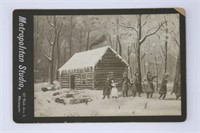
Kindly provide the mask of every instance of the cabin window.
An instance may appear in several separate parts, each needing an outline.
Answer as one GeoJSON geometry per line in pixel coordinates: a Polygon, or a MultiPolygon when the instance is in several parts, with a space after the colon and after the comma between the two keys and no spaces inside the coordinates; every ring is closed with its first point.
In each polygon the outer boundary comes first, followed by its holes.
{"type": "Polygon", "coordinates": [[[86,74],[82,74],[81,79],[81,83],[83,84],[87,84],[86,79],[86,74]]]}

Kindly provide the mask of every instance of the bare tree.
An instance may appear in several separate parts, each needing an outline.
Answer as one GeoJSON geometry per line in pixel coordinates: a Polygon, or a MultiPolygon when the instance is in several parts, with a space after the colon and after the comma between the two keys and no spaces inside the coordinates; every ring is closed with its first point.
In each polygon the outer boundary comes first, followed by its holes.
{"type": "Polygon", "coordinates": [[[142,31],[143,27],[147,24],[148,15],[146,18],[144,22],[142,22],[142,15],[136,15],[137,19],[137,28],[134,27],[130,25],[129,26],[125,25],[121,25],[121,23],[120,26],[122,26],[122,27],[131,29],[136,32],[137,37],[136,44],[135,48],[136,48],[137,63],[139,76],[138,76],[140,84],[140,88],[142,92],[142,88],[141,84],[142,80],[141,69],[141,48],[142,44],[146,41],[146,39],[152,36],[153,35],[155,35],[166,22],[162,22],[157,25],[157,27],[153,27],[149,29],[145,35],[143,35],[142,31]]]}
{"type": "Polygon", "coordinates": [[[178,87],[178,83],[181,79],[180,80],[181,76],[180,77],[181,73],[180,60],[180,45],[178,41],[174,38],[173,38],[175,43],[175,45],[176,43],[179,48],[178,57],[177,56],[176,67],[174,79],[174,83],[172,93],[176,91],[174,90],[180,89],[176,87],[178,87]]]}
{"type": "Polygon", "coordinates": [[[35,47],[34,52],[34,71],[38,71],[38,68],[37,67],[41,60],[39,55],[40,53],[39,44],[39,40],[42,36],[44,28],[43,29],[43,25],[42,27],[39,21],[39,18],[37,17],[33,20],[35,20],[34,23],[35,23],[34,26],[34,49],[35,47]]]}
{"type": "Polygon", "coordinates": [[[116,39],[117,37],[116,46],[116,50],[118,50],[120,56],[121,54],[122,56],[122,50],[121,37],[122,36],[119,32],[119,27],[120,19],[118,15],[116,22],[117,24],[117,34],[116,39]]]}
{"type": "MultiPolygon", "coordinates": [[[[155,63],[156,75],[159,76],[159,72],[158,59],[156,56],[156,54],[157,53],[153,52],[154,59],[155,63]]],[[[158,84],[159,80],[160,79],[156,78],[156,91],[158,91],[158,90],[159,82],[158,84]]],[[[156,51],[155,48],[156,48],[156,44],[154,47],[154,52],[155,51],[156,51]]]]}
{"type": "Polygon", "coordinates": [[[162,52],[164,56],[164,73],[168,72],[167,71],[167,66],[168,62],[167,64],[168,58],[168,48],[169,50],[168,45],[168,35],[169,31],[168,24],[166,18],[167,17],[163,17],[165,18],[165,23],[166,21],[165,25],[160,29],[165,32],[165,39],[164,48],[163,48],[161,44],[161,46],[162,52]]]}
{"type": "MultiPolygon", "coordinates": [[[[90,35],[93,29],[92,30],[93,27],[91,26],[95,23],[88,22],[86,21],[84,17],[83,16],[83,21],[85,25],[87,30],[86,41],[86,50],[89,50],[90,46],[90,35]]],[[[92,21],[91,19],[90,21],[92,21]]]]}
{"type": "Polygon", "coordinates": [[[80,47],[79,51],[82,51],[83,43],[83,27],[81,27],[80,30],[80,47]]]}
{"type": "MultiPolygon", "coordinates": [[[[130,64],[130,56],[132,52],[131,47],[132,46],[128,46],[127,53],[127,59],[128,57],[127,61],[128,59],[128,64],[130,64]]],[[[131,78],[133,78],[133,74],[131,66],[129,66],[130,74],[131,78]]]]}
{"type": "Polygon", "coordinates": [[[70,31],[69,44],[69,55],[71,58],[72,54],[72,41],[73,35],[73,31],[75,27],[76,24],[73,20],[74,18],[71,14],[70,19],[70,31]]]}
{"type": "MultiPolygon", "coordinates": [[[[56,48],[57,45],[57,50],[59,50],[58,45],[60,33],[62,28],[62,24],[58,24],[56,16],[55,15],[53,16],[48,16],[46,17],[48,24],[52,29],[53,33],[52,32],[53,36],[53,37],[50,38],[47,34],[46,38],[47,36],[47,40],[49,44],[52,48],[51,49],[51,55],[49,56],[43,53],[44,57],[45,57],[49,60],[50,66],[50,83],[53,84],[54,76],[57,76],[54,73],[54,72],[57,73],[58,65],[54,65],[55,62],[59,63],[58,62],[58,60],[56,60],[55,52],[56,48]],[[53,67],[55,66],[56,68],[53,67]]],[[[60,52],[56,53],[59,54],[59,53],[60,52]]]]}

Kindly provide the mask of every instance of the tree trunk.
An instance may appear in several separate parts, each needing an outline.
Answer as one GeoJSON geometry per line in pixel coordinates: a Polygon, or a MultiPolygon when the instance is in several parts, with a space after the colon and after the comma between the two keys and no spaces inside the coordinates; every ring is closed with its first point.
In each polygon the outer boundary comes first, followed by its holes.
{"type": "Polygon", "coordinates": [[[179,52],[176,64],[176,68],[174,80],[174,83],[172,92],[175,92],[175,90],[179,89],[175,87],[179,87],[176,85],[178,85],[178,81],[180,80],[180,75],[179,77],[180,73],[180,50],[179,52]]]}
{"type": "Polygon", "coordinates": [[[82,35],[83,29],[81,26],[80,35],[80,47],[79,51],[82,51],[82,44],[83,46],[82,42],[83,43],[82,39],[82,35]]]}
{"type": "Polygon", "coordinates": [[[137,55],[138,69],[138,73],[139,75],[138,76],[140,85],[139,88],[142,93],[142,83],[141,85],[142,81],[141,68],[140,55],[140,45],[137,50],[137,55]]]}
{"type": "Polygon", "coordinates": [[[89,28],[87,35],[87,41],[86,50],[89,50],[89,44],[90,34],[90,30],[89,28]]]}
{"type": "Polygon", "coordinates": [[[164,73],[168,72],[167,71],[167,60],[168,46],[167,38],[166,36],[165,45],[165,60],[164,69],[164,73]]]}
{"type": "Polygon", "coordinates": [[[56,75],[56,80],[60,79],[59,78],[59,74],[58,70],[60,66],[60,51],[59,38],[59,34],[57,37],[57,62],[56,75]]]}
{"type": "Polygon", "coordinates": [[[133,78],[132,67],[131,69],[130,60],[130,56],[131,52],[129,46],[127,51],[128,55],[127,53],[128,60],[127,58],[128,61],[130,73],[131,78],[133,78]]]}
{"type": "Polygon", "coordinates": [[[69,47],[69,57],[73,56],[72,55],[72,34],[73,30],[71,26],[70,34],[69,47]]]}
{"type": "Polygon", "coordinates": [[[141,42],[140,44],[141,36],[141,31],[142,33],[141,29],[142,31],[141,20],[141,15],[138,15],[138,33],[137,48],[137,55],[138,69],[138,73],[139,75],[138,76],[140,85],[139,88],[142,93],[142,80],[141,67],[140,52],[141,42]]]}
{"type": "MultiPolygon", "coordinates": [[[[157,59],[155,55],[155,54],[154,52],[154,56],[156,68],[156,75],[158,76],[158,67],[157,59]]],[[[156,78],[157,79],[156,82],[156,89],[154,90],[158,91],[158,77],[156,78]]]]}
{"type": "Polygon", "coordinates": [[[167,71],[167,63],[168,49],[168,25],[166,20],[165,19],[166,24],[165,22],[166,27],[165,32],[166,32],[165,41],[165,60],[164,73],[168,72],[167,71]]]}
{"type": "Polygon", "coordinates": [[[117,42],[119,43],[117,43],[119,47],[119,51],[118,51],[120,56],[122,56],[122,47],[119,36],[117,34],[117,42]]]}
{"type": "MultiPolygon", "coordinates": [[[[54,67],[54,54],[52,55],[52,58],[51,58],[51,68],[50,68],[50,84],[53,84],[53,80],[54,80],[54,74],[53,74],[54,73],[54,69],[53,68],[54,67]]],[[[54,52],[51,52],[54,53],[54,52]]],[[[54,48],[53,48],[54,49],[54,48]]],[[[54,51],[54,50],[53,50],[54,51]]]]}

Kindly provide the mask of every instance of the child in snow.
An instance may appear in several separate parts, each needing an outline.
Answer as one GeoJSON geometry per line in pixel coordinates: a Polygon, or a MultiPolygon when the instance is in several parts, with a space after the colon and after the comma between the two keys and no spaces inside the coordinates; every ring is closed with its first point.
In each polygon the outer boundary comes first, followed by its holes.
{"type": "Polygon", "coordinates": [[[117,83],[114,82],[114,80],[111,80],[111,87],[112,85],[111,94],[112,98],[118,98],[118,89],[116,87],[117,83]]]}

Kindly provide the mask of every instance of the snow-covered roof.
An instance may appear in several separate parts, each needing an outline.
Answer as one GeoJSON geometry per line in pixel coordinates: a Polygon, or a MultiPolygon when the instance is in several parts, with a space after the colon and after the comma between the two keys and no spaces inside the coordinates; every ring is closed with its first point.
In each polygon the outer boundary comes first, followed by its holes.
{"type": "Polygon", "coordinates": [[[113,49],[109,46],[104,46],[106,47],[103,47],[95,49],[82,52],[76,53],[61,67],[58,70],[58,71],[69,70],[84,68],[89,67],[94,67],[99,61],[100,60],[101,60],[103,55],[106,53],[107,49],[109,49],[114,53],[115,53],[118,58],[122,60],[122,62],[126,64],[128,67],[128,63],[113,49]]]}

